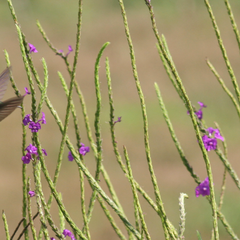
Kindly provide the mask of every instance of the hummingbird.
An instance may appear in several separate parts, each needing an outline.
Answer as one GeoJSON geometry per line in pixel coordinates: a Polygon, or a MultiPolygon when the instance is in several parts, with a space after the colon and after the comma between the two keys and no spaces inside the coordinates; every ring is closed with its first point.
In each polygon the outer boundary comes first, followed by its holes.
{"type": "Polygon", "coordinates": [[[5,92],[7,88],[8,83],[10,79],[10,73],[11,67],[7,67],[0,75],[0,121],[1,121],[11,114],[18,106],[20,106],[23,100],[25,95],[24,95],[17,97],[18,96],[9,99],[2,102],[1,101],[5,92]]]}

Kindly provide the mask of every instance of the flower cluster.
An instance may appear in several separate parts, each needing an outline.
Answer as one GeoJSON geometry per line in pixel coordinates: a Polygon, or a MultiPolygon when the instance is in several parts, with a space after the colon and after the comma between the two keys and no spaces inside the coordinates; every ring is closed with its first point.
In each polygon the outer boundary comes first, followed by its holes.
{"type": "MultiPolygon", "coordinates": [[[[85,154],[86,156],[86,153],[90,151],[90,148],[88,146],[84,147],[86,146],[82,143],[81,142],[81,147],[79,149],[79,153],[84,156],[85,154]]],[[[69,151],[68,156],[69,161],[73,161],[74,160],[74,156],[73,158],[71,151],[69,151]]]]}
{"type": "Polygon", "coordinates": [[[210,195],[209,181],[208,177],[196,187],[195,192],[196,197],[199,197],[201,195],[203,196],[210,195]]]}
{"type": "MultiPolygon", "coordinates": [[[[30,114],[28,114],[24,117],[23,122],[24,126],[26,126],[28,125],[31,130],[31,132],[38,132],[41,128],[41,124],[39,123],[46,124],[45,114],[46,113],[42,112],[42,118],[37,121],[38,122],[33,122],[31,118],[30,119],[30,114]]],[[[36,158],[37,156],[37,160],[38,158],[39,160],[38,151],[37,147],[31,144],[29,144],[29,146],[24,150],[28,152],[23,156],[22,155],[22,160],[24,164],[29,164],[31,160],[33,160],[35,155],[36,158]]],[[[45,149],[41,149],[42,153],[47,156],[47,153],[45,149]]],[[[27,94],[30,94],[27,88],[25,88],[25,92],[26,92],[24,96],[27,94]]]]}
{"type": "MultiPolygon", "coordinates": [[[[204,103],[200,102],[197,103],[200,105],[200,109],[197,111],[195,113],[198,119],[200,120],[204,117],[203,116],[202,108],[206,108],[207,107],[204,103]]],[[[189,114],[189,111],[186,112],[189,114]]]]}
{"type": "MultiPolygon", "coordinates": [[[[26,155],[22,157],[22,160],[24,164],[29,164],[32,159],[33,161],[33,157],[36,156],[38,157],[36,158],[39,158],[38,154],[37,147],[36,147],[31,144],[29,144],[29,146],[24,150],[27,151],[26,155]]],[[[47,153],[45,149],[42,149],[43,154],[47,156],[47,153]]]]}
{"type": "Polygon", "coordinates": [[[42,118],[36,122],[33,122],[30,117],[30,114],[28,114],[24,117],[23,122],[23,123],[26,127],[27,124],[29,127],[30,130],[31,128],[31,132],[38,132],[41,128],[41,126],[40,121],[42,124],[46,124],[46,121],[44,112],[42,112],[42,118]]]}
{"type": "MultiPolygon", "coordinates": [[[[217,139],[221,139],[219,140],[224,141],[224,139],[221,135],[218,129],[215,129],[211,127],[206,129],[206,134],[202,136],[202,140],[204,144],[204,146],[207,151],[216,150],[217,148],[217,139]]],[[[203,116],[203,114],[202,109],[206,107],[207,107],[204,103],[200,102],[197,103],[200,105],[200,109],[194,113],[196,114],[196,115],[199,120],[202,120],[203,116]]],[[[187,113],[189,114],[189,110],[187,113]]]]}
{"type": "Polygon", "coordinates": [[[221,139],[219,140],[224,141],[224,139],[221,135],[218,129],[214,129],[211,127],[205,130],[208,132],[208,135],[206,135],[202,136],[203,144],[204,142],[204,147],[205,147],[207,151],[214,150],[216,150],[217,146],[217,139],[221,139]]]}

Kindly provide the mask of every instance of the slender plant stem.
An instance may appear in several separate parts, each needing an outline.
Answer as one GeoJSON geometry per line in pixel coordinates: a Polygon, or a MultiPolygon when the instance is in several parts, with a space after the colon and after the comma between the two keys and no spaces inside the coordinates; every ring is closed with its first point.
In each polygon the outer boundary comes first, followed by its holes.
{"type": "Polygon", "coordinates": [[[163,204],[161,197],[159,188],[157,182],[156,175],[155,175],[152,163],[150,152],[149,136],[148,129],[148,122],[145,101],[141,87],[138,75],[135,56],[134,50],[130,33],[126,14],[123,2],[122,0],[118,0],[120,6],[124,24],[126,37],[127,39],[130,52],[131,63],[132,67],[133,74],[136,86],[140,101],[141,107],[144,126],[144,135],[145,151],[149,170],[156,200],[156,203],[158,207],[158,213],[161,219],[164,231],[165,237],[167,239],[169,239],[169,234],[174,240],[176,237],[176,230],[172,228],[172,227],[168,225],[166,214],[164,209],[163,204]]]}
{"type": "Polygon", "coordinates": [[[173,59],[169,57],[169,53],[167,53],[163,43],[161,40],[157,29],[156,22],[153,10],[151,3],[147,4],[147,6],[148,6],[152,24],[152,26],[155,36],[157,40],[162,54],[163,54],[164,58],[168,65],[177,83],[179,91],[181,91],[181,95],[183,96],[184,100],[184,102],[189,112],[193,125],[199,145],[202,152],[206,167],[207,173],[209,179],[210,195],[210,203],[212,208],[213,224],[214,232],[215,236],[215,240],[219,240],[218,224],[217,219],[217,208],[213,184],[213,179],[210,161],[209,160],[206,149],[205,149],[197,122],[196,117],[191,104],[190,100],[182,83],[181,79],[178,74],[174,64],[172,60],[173,59]]]}
{"type": "Polygon", "coordinates": [[[212,22],[213,27],[215,31],[216,36],[218,41],[219,46],[221,50],[228,72],[233,84],[234,88],[238,101],[239,105],[240,103],[240,93],[239,86],[236,79],[233,69],[230,63],[229,59],[227,55],[227,52],[224,46],[221,36],[220,31],[216,22],[211,6],[208,0],[204,0],[206,6],[210,17],[212,22]]]}

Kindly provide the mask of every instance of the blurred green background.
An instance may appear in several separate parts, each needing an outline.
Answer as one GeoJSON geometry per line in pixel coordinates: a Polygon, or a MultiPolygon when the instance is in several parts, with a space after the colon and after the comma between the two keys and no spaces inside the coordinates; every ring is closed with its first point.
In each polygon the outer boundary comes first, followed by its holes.
{"type": "MultiPolygon", "coordinates": [[[[144,0],[125,1],[129,24],[134,46],[139,76],[146,100],[149,124],[151,151],[153,163],[165,208],[170,221],[177,227],[179,222],[178,201],[180,192],[188,193],[189,198],[186,202],[187,219],[185,235],[186,239],[197,239],[196,230],[200,232],[203,239],[211,239],[211,209],[204,197],[196,198],[194,192],[196,185],[183,165],[174,146],[160,110],[154,88],[154,82],[158,82],[174,127],[188,160],[202,180],[206,177],[205,165],[195,137],[191,121],[183,105],[166,75],[157,52],[156,41],[151,28],[150,18],[144,0]]],[[[173,58],[192,103],[197,107],[197,101],[203,101],[208,107],[202,111],[207,125],[213,127],[214,121],[218,122],[224,134],[229,150],[229,160],[238,174],[239,165],[239,119],[230,101],[208,68],[205,59],[209,58],[229,87],[232,87],[208,14],[203,1],[191,0],[166,1],[152,0],[159,32],[165,35],[173,58]]],[[[150,196],[154,197],[144,151],[143,128],[140,105],[131,69],[129,51],[126,41],[120,9],[117,1],[104,0],[100,1],[89,0],[84,2],[80,54],[77,72],[77,78],[87,104],[90,121],[93,129],[95,107],[94,70],[95,59],[102,45],[107,41],[111,42],[104,53],[104,57],[109,56],[114,97],[116,117],[122,116],[122,122],[116,125],[118,145],[121,152],[123,144],[127,147],[135,178],[150,196]]],[[[43,77],[43,70],[41,60],[43,56],[48,64],[49,76],[48,96],[62,119],[64,120],[66,105],[66,98],[56,71],[61,71],[69,84],[69,77],[62,59],[51,51],[43,40],[36,26],[36,19],[40,21],[48,36],[56,48],[61,49],[66,53],[69,43],[74,47],[77,17],[77,0],[23,1],[15,0],[13,3],[22,29],[28,41],[36,46],[38,53],[32,55],[36,67],[41,77],[43,77]]],[[[22,207],[21,158],[21,112],[17,110],[1,123],[0,132],[1,139],[0,150],[1,155],[0,172],[0,208],[6,212],[11,234],[21,218],[22,207]]],[[[109,111],[104,58],[101,59],[100,76],[102,95],[102,110],[101,121],[103,145],[103,163],[109,174],[128,218],[134,225],[134,216],[131,190],[128,182],[117,163],[112,149],[108,123],[109,119],[109,111]]],[[[27,78],[21,58],[16,30],[6,1],[0,0],[0,27],[1,31],[0,46],[1,50],[6,49],[10,56],[15,81],[22,92],[27,84],[27,78]]],[[[62,193],[65,205],[71,216],[81,229],[82,224],[78,172],[74,163],[68,162],[66,148],[65,157],[57,187],[58,191],[62,193]]],[[[228,54],[237,77],[239,76],[239,52],[223,1],[216,0],[211,2],[228,54]]],[[[44,106],[47,122],[39,133],[42,145],[47,151],[46,163],[52,176],[56,165],[61,137],[56,124],[48,109],[44,106]]],[[[240,235],[239,223],[240,219],[239,192],[228,176],[226,193],[222,210],[236,233],[240,235]]],[[[118,239],[97,202],[90,227],[92,239],[118,239]]],[[[161,221],[140,196],[140,198],[147,223],[152,239],[163,239],[161,221]]],[[[216,198],[219,199],[222,176],[224,168],[214,152],[209,153],[212,166],[216,198]]],[[[80,104],[74,91],[74,99],[79,117],[82,142],[89,146],[82,117],[80,104]]],[[[95,167],[95,160],[91,152],[85,156],[87,167],[94,175],[95,167]]],[[[237,24],[240,22],[240,2],[233,0],[231,2],[237,24]]],[[[72,143],[76,143],[72,120],[68,132],[72,143]]],[[[25,98],[26,113],[31,113],[30,96],[25,98]]],[[[3,50],[0,56],[0,71],[6,67],[3,50]]],[[[51,214],[58,225],[57,208],[54,203],[51,214]]],[[[221,239],[230,239],[219,222],[221,239]]],[[[13,90],[9,87],[4,97],[6,99],[13,96],[13,90]]],[[[43,188],[48,199],[49,191],[43,175],[43,188]]],[[[88,201],[91,194],[91,188],[86,183],[86,193],[88,201]]],[[[4,239],[3,223],[1,224],[0,238],[4,239]]],[[[120,227],[123,226],[117,215],[113,214],[120,227]]],[[[30,164],[27,172],[32,178],[32,172],[30,164]]],[[[73,54],[69,54],[69,61],[73,63],[73,54]]],[[[28,145],[31,139],[30,131],[28,131],[28,145]]],[[[103,179],[99,183],[106,189],[103,179]]]]}

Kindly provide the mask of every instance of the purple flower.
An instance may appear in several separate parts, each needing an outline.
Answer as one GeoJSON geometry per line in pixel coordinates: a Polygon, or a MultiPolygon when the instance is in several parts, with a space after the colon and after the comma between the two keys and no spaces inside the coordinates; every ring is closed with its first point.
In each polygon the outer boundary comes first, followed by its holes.
{"type": "Polygon", "coordinates": [[[24,117],[23,122],[23,123],[25,126],[29,124],[29,130],[30,128],[32,132],[39,132],[37,131],[41,129],[41,126],[40,121],[42,124],[46,124],[45,114],[46,113],[42,112],[42,118],[36,122],[33,122],[30,117],[30,114],[28,114],[24,117]]]}
{"type": "Polygon", "coordinates": [[[57,240],[53,237],[49,238],[52,240],[57,240]]]}
{"type": "Polygon", "coordinates": [[[29,48],[29,53],[33,53],[31,52],[37,53],[38,52],[34,45],[33,45],[29,43],[28,42],[29,48]]]}
{"type": "MultiPolygon", "coordinates": [[[[25,150],[26,151],[27,151],[26,155],[22,157],[22,160],[24,164],[28,164],[31,162],[29,161],[33,159],[33,155],[37,156],[37,159],[39,159],[37,148],[38,147],[33,146],[35,145],[30,144],[29,145],[25,150]]],[[[42,149],[43,154],[47,156],[47,153],[45,149],[42,149]]]]}
{"type": "Polygon", "coordinates": [[[36,122],[30,122],[29,125],[29,129],[31,129],[31,132],[38,132],[41,128],[41,126],[39,122],[34,123],[36,122]]]}
{"type": "Polygon", "coordinates": [[[31,154],[38,155],[37,148],[38,147],[36,147],[31,144],[29,144],[29,145],[25,150],[29,153],[31,154]]]}
{"type": "Polygon", "coordinates": [[[203,103],[199,101],[198,104],[199,104],[201,109],[204,107],[206,108],[207,106],[203,103]]]}
{"type": "Polygon", "coordinates": [[[118,123],[116,122],[121,122],[121,117],[118,117],[118,120],[114,121],[113,125],[114,124],[118,123]]]}
{"type": "Polygon", "coordinates": [[[199,197],[201,195],[203,196],[210,195],[209,181],[208,177],[196,187],[195,192],[196,197],[199,197]]]}
{"type": "Polygon", "coordinates": [[[194,113],[196,114],[198,119],[201,120],[203,116],[203,113],[201,109],[200,109],[194,113]]]}
{"type": "Polygon", "coordinates": [[[69,52],[72,52],[73,50],[72,46],[70,44],[68,47],[69,52]]]}
{"type": "Polygon", "coordinates": [[[222,141],[224,141],[224,139],[221,135],[218,129],[214,129],[215,133],[215,138],[220,139],[222,141]]]}
{"type": "Polygon", "coordinates": [[[32,121],[30,117],[30,114],[28,114],[24,117],[23,122],[23,123],[25,126],[29,124],[28,123],[32,121]]]}
{"type": "Polygon", "coordinates": [[[33,191],[29,191],[28,193],[30,197],[31,197],[35,196],[35,192],[33,191]]]}
{"type": "MultiPolygon", "coordinates": [[[[45,149],[42,149],[42,153],[46,156],[47,156],[47,153],[45,149]]],[[[39,157],[37,152],[37,158],[39,161],[39,157]]]]}
{"type": "Polygon", "coordinates": [[[69,151],[68,156],[69,161],[73,161],[74,160],[74,156],[73,158],[71,151],[69,151]]]}
{"type": "Polygon", "coordinates": [[[206,135],[205,134],[202,138],[204,144],[204,148],[205,147],[207,151],[214,150],[216,150],[217,146],[217,140],[214,138],[210,138],[206,135]]]}
{"type": "Polygon", "coordinates": [[[46,156],[47,156],[47,153],[45,149],[42,149],[43,154],[46,156]]]}
{"type": "Polygon", "coordinates": [[[71,45],[69,45],[68,48],[68,54],[67,52],[66,57],[70,54],[73,50],[71,45]]]}
{"type": "Polygon", "coordinates": [[[86,146],[82,143],[81,142],[81,147],[79,149],[79,153],[84,156],[85,154],[86,156],[86,153],[90,151],[90,148],[88,147],[84,147],[86,146]]]}
{"type": "Polygon", "coordinates": [[[204,148],[205,147],[207,151],[214,150],[216,150],[217,146],[217,139],[221,139],[219,140],[224,141],[224,139],[220,134],[219,130],[217,129],[215,129],[211,127],[209,127],[209,128],[205,130],[207,131],[209,136],[205,135],[202,138],[204,144],[204,148]]]}
{"type": "Polygon", "coordinates": [[[200,104],[200,109],[194,113],[196,114],[198,119],[201,120],[203,116],[202,109],[204,106],[205,108],[208,107],[201,102],[198,102],[199,106],[200,104]]]}
{"type": "Polygon", "coordinates": [[[29,94],[31,94],[28,89],[27,87],[23,88],[25,89],[25,93],[24,96],[25,96],[29,94]]]}
{"type": "Polygon", "coordinates": [[[29,164],[31,159],[32,159],[32,157],[30,153],[27,153],[26,155],[22,157],[22,160],[24,164],[29,164]]]}
{"type": "MultiPolygon", "coordinates": [[[[205,107],[205,108],[208,107],[201,102],[198,102],[199,106],[200,104],[200,109],[194,113],[196,114],[198,119],[201,120],[203,116],[202,108],[205,107]]],[[[187,114],[189,114],[189,111],[187,111],[187,114]]]]}
{"type": "Polygon", "coordinates": [[[67,236],[71,236],[72,234],[70,230],[64,229],[63,231],[63,235],[66,237],[67,236]]]}
{"type": "Polygon", "coordinates": [[[63,235],[66,237],[67,236],[71,237],[72,240],[76,240],[74,236],[71,231],[70,231],[66,229],[63,230],[63,235]]]}
{"type": "MultiPolygon", "coordinates": [[[[86,156],[86,153],[90,151],[90,148],[88,147],[84,147],[86,146],[82,143],[81,142],[81,147],[79,149],[79,153],[84,156],[85,154],[86,156]]],[[[68,159],[69,161],[73,161],[74,159],[73,155],[72,154],[70,150],[68,154],[68,159]]]]}
{"type": "Polygon", "coordinates": [[[42,121],[42,124],[46,124],[45,114],[46,113],[42,112],[42,117],[38,122],[42,121]]]}
{"type": "Polygon", "coordinates": [[[23,88],[25,89],[25,93],[24,96],[25,96],[29,94],[31,94],[28,89],[27,87],[23,88]]]}
{"type": "MultiPolygon", "coordinates": [[[[66,58],[73,50],[73,49],[71,45],[68,46],[68,51],[66,55],[65,56],[66,58]]],[[[64,56],[63,51],[62,48],[60,51],[59,49],[57,55],[59,55],[64,56]]]]}
{"type": "Polygon", "coordinates": [[[205,130],[208,131],[209,135],[212,136],[212,133],[216,130],[211,127],[208,128],[205,130]]]}
{"type": "Polygon", "coordinates": [[[42,118],[36,122],[33,122],[30,117],[30,114],[28,114],[24,117],[23,122],[24,125],[26,125],[24,126],[29,125],[29,130],[30,128],[32,132],[38,132],[41,128],[41,126],[40,121],[42,124],[46,124],[45,114],[46,113],[42,112],[42,118]]]}

